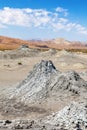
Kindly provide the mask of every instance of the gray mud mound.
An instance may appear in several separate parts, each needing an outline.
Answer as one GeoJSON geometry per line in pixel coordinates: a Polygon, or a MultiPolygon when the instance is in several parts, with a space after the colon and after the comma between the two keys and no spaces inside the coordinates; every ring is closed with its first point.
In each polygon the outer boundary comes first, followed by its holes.
{"type": "Polygon", "coordinates": [[[71,54],[71,53],[64,49],[59,52],[63,55],[67,55],[71,54]]]}
{"type": "Polygon", "coordinates": [[[49,49],[50,54],[53,55],[57,53],[58,51],[55,49],[49,49]]]}
{"type": "Polygon", "coordinates": [[[57,95],[60,90],[62,90],[64,93],[64,90],[71,91],[72,93],[79,94],[83,91],[87,91],[87,82],[82,79],[77,73],[73,71],[68,71],[70,72],[63,73],[57,70],[56,69],[52,62],[53,61],[41,61],[40,63],[35,65],[33,69],[29,74],[26,79],[21,82],[10,94],[10,98],[16,98],[18,102],[19,101],[24,101],[26,103],[35,101],[39,101],[47,98],[52,97],[52,95],[57,95]]]}
{"type": "Polygon", "coordinates": [[[49,89],[48,85],[49,81],[53,78],[59,73],[61,72],[57,71],[55,67],[51,61],[41,61],[39,64],[35,65],[33,69],[29,74],[26,79],[21,82],[12,93],[12,97],[15,97],[22,101],[28,102],[28,101],[30,102],[32,100],[38,100],[43,98],[47,98],[48,97],[49,89]]]}
{"type": "Polygon", "coordinates": [[[87,104],[85,103],[80,103],[74,102],[72,103],[68,106],[64,107],[63,109],[58,112],[54,113],[51,115],[47,117],[45,117],[47,118],[43,120],[44,123],[49,124],[53,126],[54,124],[54,128],[56,127],[60,129],[67,130],[87,130],[87,104]]]}
{"type": "Polygon", "coordinates": [[[13,50],[7,50],[0,52],[0,59],[14,59],[24,57],[28,57],[37,56],[40,52],[40,51],[36,49],[31,49],[27,47],[29,46],[25,45],[21,45],[23,46],[20,46],[20,48],[13,50]]]}
{"type": "Polygon", "coordinates": [[[55,49],[49,49],[49,50],[41,53],[39,54],[43,57],[45,56],[48,57],[46,56],[52,57],[50,56],[54,56],[59,52],[55,49]]]}
{"type": "Polygon", "coordinates": [[[29,49],[28,45],[25,45],[25,44],[21,46],[17,49],[20,50],[28,50],[29,49]]]}

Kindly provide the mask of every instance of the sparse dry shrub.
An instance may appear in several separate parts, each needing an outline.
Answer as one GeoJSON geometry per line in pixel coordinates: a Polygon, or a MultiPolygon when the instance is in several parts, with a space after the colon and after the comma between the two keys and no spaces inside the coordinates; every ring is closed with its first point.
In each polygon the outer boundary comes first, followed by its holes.
{"type": "Polygon", "coordinates": [[[18,65],[22,65],[22,62],[20,61],[19,60],[18,65]]]}

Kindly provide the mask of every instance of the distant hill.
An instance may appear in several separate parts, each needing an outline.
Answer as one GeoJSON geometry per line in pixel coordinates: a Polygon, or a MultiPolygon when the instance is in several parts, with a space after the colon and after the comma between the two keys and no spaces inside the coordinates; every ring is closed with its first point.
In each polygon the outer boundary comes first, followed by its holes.
{"type": "Polygon", "coordinates": [[[63,39],[65,38],[56,38],[58,39],[53,39],[52,42],[54,42],[56,44],[62,44],[69,45],[73,42],[63,39]]]}
{"type": "Polygon", "coordinates": [[[82,49],[87,50],[87,44],[79,41],[70,41],[63,39],[65,38],[60,38],[49,40],[43,40],[45,41],[37,40],[24,40],[13,38],[2,36],[0,36],[0,50],[10,50],[19,48],[21,45],[26,45],[30,47],[31,48],[35,48],[48,50],[49,48],[60,49],[79,49],[77,50],[82,49]]]}

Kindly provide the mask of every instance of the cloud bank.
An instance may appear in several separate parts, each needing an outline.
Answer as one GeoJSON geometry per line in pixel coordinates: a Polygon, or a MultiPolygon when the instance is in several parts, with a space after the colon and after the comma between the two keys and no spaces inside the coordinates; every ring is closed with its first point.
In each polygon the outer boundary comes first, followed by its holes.
{"type": "Polygon", "coordinates": [[[73,31],[71,32],[76,32],[82,34],[87,35],[87,28],[86,28],[80,24],[76,23],[74,23],[68,18],[68,14],[69,14],[68,10],[60,7],[58,7],[53,11],[49,11],[45,9],[37,9],[25,8],[19,9],[21,8],[15,8],[5,7],[2,9],[0,9],[0,28],[8,27],[9,25],[14,26],[22,26],[30,28],[34,27],[37,28],[43,27],[43,28],[47,29],[47,28],[52,30],[53,29],[55,31],[59,31],[63,30],[68,32],[73,31]]]}

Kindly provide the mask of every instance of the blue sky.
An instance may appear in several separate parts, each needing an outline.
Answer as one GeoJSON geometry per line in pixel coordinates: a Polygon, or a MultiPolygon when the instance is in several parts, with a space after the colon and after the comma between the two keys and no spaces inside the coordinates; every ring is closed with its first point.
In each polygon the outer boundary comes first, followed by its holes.
{"type": "Polygon", "coordinates": [[[0,0],[0,35],[24,39],[49,39],[62,37],[69,40],[74,40],[87,41],[87,0],[0,0]]]}

